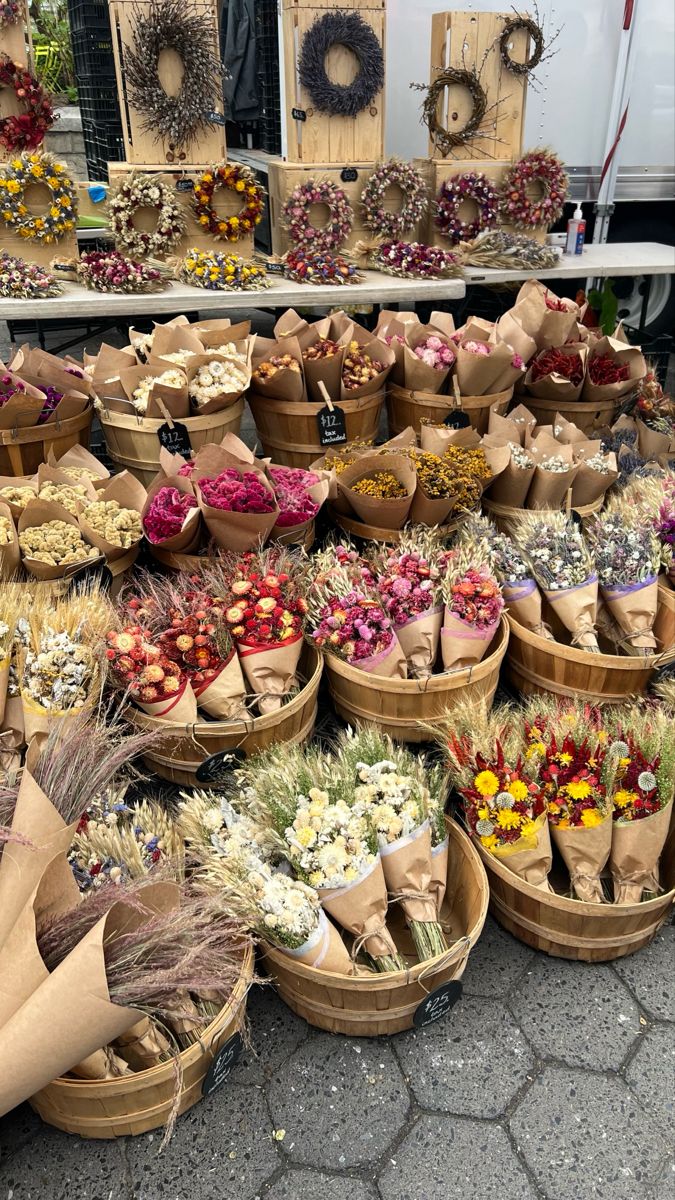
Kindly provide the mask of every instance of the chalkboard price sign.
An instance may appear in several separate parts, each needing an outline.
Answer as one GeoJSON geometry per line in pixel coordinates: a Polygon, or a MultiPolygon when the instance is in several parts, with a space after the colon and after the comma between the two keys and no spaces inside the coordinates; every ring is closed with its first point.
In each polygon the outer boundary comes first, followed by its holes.
{"type": "Polygon", "coordinates": [[[234,770],[245,757],[244,752],[237,748],[227,751],[219,751],[209,756],[200,763],[196,770],[196,778],[199,783],[214,783],[230,772],[234,770]]]}
{"type": "Polygon", "coordinates": [[[345,411],[336,405],[332,405],[332,409],[325,405],[317,414],[317,419],[319,434],[320,446],[329,446],[346,442],[347,438],[345,411]]]}
{"type": "Polygon", "coordinates": [[[445,1017],[462,995],[462,983],[458,980],[450,980],[429,993],[416,1009],[413,1019],[414,1026],[418,1028],[423,1027],[445,1017]]]}
{"type": "Polygon", "coordinates": [[[293,119],[298,121],[305,122],[307,118],[306,111],[298,108],[291,108],[291,115],[293,119]]]}
{"type": "Polygon", "coordinates": [[[240,1034],[236,1033],[222,1046],[215,1056],[202,1084],[202,1095],[207,1096],[224,1085],[228,1080],[234,1067],[240,1056],[243,1046],[243,1041],[240,1034]]]}
{"type": "Polygon", "coordinates": [[[170,426],[166,421],[157,429],[157,435],[162,446],[172,454],[179,454],[185,457],[190,457],[192,450],[188,428],[180,422],[175,422],[170,426]]]}

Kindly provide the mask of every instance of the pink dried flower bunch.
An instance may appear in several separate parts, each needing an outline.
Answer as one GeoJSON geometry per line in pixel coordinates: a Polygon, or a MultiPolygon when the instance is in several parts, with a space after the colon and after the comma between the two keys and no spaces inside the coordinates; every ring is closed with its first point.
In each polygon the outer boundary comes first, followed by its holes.
{"type": "Polygon", "coordinates": [[[488,356],[491,352],[491,346],[487,343],[470,339],[462,343],[462,348],[470,353],[482,356],[488,356]]]}
{"type": "Polygon", "coordinates": [[[194,497],[180,492],[174,487],[168,485],[160,489],[153,498],[143,523],[146,536],[149,541],[156,544],[180,532],[190,510],[197,507],[197,502],[194,497]]]}
{"type": "Polygon", "coordinates": [[[273,483],[280,511],[277,525],[284,527],[292,527],[313,519],[319,511],[320,505],[313,500],[309,494],[309,488],[319,482],[319,477],[313,472],[285,466],[274,466],[269,468],[269,475],[273,483]]]}
{"type": "Polygon", "coordinates": [[[403,335],[396,333],[385,335],[383,339],[385,344],[389,345],[396,344],[405,344],[405,339],[403,335]]]}
{"type": "Polygon", "coordinates": [[[384,651],[390,647],[394,637],[391,620],[376,601],[367,597],[361,592],[354,590],[342,597],[331,597],[321,611],[319,623],[311,634],[316,644],[344,657],[350,662],[357,662],[384,651]]]}
{"type": "Polygon", "coordinates": [[[418,552],[406,552],[398,556],[394,555],[388,559],[384,572],[377,584],[379,595],[385,611],[391,618],[395,626],[400,626],[410,618],[428,610],[434,606],[436,599],[436,582],[438,578],[438,569],[418,552]]]}
{"type": "Polygon", "coordinates": [[[94,251],[83,254],[78,263],[78,274],[87,287],[103,292],[118,292],[125,293],[149,290],[157,290],[162,284],[162,273],[157,269],[131,259],[114,250],[102,251],[94,251]]]}
{"type": "Polygon", "coordinates": [[[25,385],[20,381],[13,381],[10,375],[4,375],[0,376],[0,408],[9,401],[13,395],[20,393],[25,392],[25,385]]]}
{"type": "Polygon", "coordinates": [[[415,347],[414,352],[415,356],[432,368],[439,370],[447,370],[455,361],[456,355],[437,335],[429,335],[415,347]]]}
{"type": "Polygon", "coordinates": [[[518,370],[522,370],[525,365],[524,360],[520,354],[514,352],[511,365],[514,369],[518,370]]]}
{"type": "Polygon", "coordinates": [[[491,575],[471,567],[451,588],[451,597],[448,605],[450,612],[477,630],[483,632],[496,624],[505,605],[497,582],[491,575]]]}
{"type": "Polygon", "coordinates": [[[195,465],[194,461],[190,461],[185,463],[178,471],[178,476],[183,477],[191,477],[195,465]]]}
{"type": "Polygon", "coordinates": [[[245,513],[269,513],[275,509],[275,498],[273,493],[265,487],[257,473],[250,471],[240,472],[237,468],[231,467],[226,469],[213,479],[203,478],[198,481],[202,496],[206,504],[221,510],[245,513]]]}

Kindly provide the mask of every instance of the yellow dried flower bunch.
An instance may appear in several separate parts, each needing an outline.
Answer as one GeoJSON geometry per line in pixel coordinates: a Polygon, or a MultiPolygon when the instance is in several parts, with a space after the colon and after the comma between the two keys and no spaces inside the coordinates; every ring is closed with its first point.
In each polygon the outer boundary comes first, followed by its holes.
{"type": "Polygon", "coordinates": [[[400,482],[391,471],[374,471],[352,484],[352,490],[362,495],[383,499],[395,499],[404,497],[408,494],[405,485],[400,482]]]}

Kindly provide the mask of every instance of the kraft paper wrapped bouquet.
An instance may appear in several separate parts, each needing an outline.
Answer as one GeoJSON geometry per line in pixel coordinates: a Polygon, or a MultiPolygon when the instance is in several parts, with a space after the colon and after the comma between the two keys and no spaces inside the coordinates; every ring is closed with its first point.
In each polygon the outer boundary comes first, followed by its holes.
{"type": "Polygon", "coordinates": [[[402,536],[396,548],[373,552],[369,560],[379,599],[385,612],[392,622],[394,631],[408,663],[408,673],[411,678],[425,678],[432,674],[437,659],[443,615],[440,588],[442,568],[442,553],[439,539],[430,531],[418,526],[412,526],[402,536]]]}
{"type": "Polygon", "coordinates": [[[588,526],[588,539],[595,561],[602,598],[622,632],[626,652],[638,655],[647,655],[656,651],[656,640],[652,631],[658,604],[658,574],[661,558],[661,548],[654,524],[638,509],[621,499],[611,504],[606,511],[597,515],[588,526]]]}
{"type": "Polygon", "coordinates": [[[500,533],[489,517],[471,513],[460,531],[459,542],[468,554],[473,547],[481,557],[485,559],[500,587],[507,611],[513,615],[520,624],[541,636],[551,639],[552,635],[542,620],[542,598],[530,567],[514,542],[507,534],[500,533]]]}
{"type": "Polygon", "coordinates": [[[613,819],[610,859],[615,904],[634,904],[661,892],[658,864],[671,824],[675,783],[675,756],[672,715],[662,710],[632,705],[607,713],[606,723],[609,734],[605,763],[605,781],[613,803],[613,819]]]}
{"type": "Polygon", "coordinates": [[[572,644],[592,652],[599,652],[595,626],[597,616],[598,578],[583,536],[573,521],[561,512],[540,511],[524,514],[513,523],[514,537],[518,546],[542,592],[561,622],[572,635],[572,644]]]}
{"type": "Polygon", "coordinates": [[[307,630],[312,641],[326,653],[339,655],[351,665],[372,674],[392,678],[407,678],[406,659],[394,629],[393,622],[365,579],[355,583],[353,570],[337,564],[312,585],[308,597],[307,630]]]}
{"type": "Polygon", "coordinates": [[[481,661],[496,633],[504,606],[504,600],[498,584],[486,562],[478,557],[473,547],[457,549],[447,561],[441,587],[445,607],[441,637],[442,660],[445,670],[461,669],[481,661]]]}

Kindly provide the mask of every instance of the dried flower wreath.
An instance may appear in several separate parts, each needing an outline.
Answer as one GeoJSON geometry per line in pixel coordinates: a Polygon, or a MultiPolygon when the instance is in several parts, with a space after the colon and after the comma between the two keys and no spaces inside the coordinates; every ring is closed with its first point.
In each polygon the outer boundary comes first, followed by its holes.
{"type": "Polygon", "coordinates": [[[339,249],[351,232],[354,218],[353,210],[345,192],[330,180],[309,180],[292,190],[281,211],[281,222],[287,230],[292,248],[306,245],[314,253],[324,253],[339,249]],[[323,226],[315,227],[310,221],[310,210],[314,204],[328,208],[328,220],[323,226]]]}
{"type": "Polygon", "coordinates": [[[174,247],[186,230],[187,224],[183,207],[176,200],[169,186],[149,175],[133,175],[125,179],[109,197],[107,203],[110,227],[117,248],[137,259],[166,253],[174,247]],[[157,220],[155,228],[150,231],[139,229],[134,223],[134,213],[141,208],[153,208],[157,210],[157,220]]]}
{"type": "Polygon", "coordinates": [[[217,54],[217,31],[212,18],[206,9],[199,10],[178,0],[150,0],[148,7],[142,10],[137,8],[132,13],[133,44],[124,48],[124,69],[129,104],[143,115],[142,130],[152,134],[155,142],[163,140],[169,145],[168,161],[173,161],[173,156],[183,160],[187,149],[202,130],[215,123],[208,116],[222,100],[222,81],[223,69],[217,54]],[[158,76],[159,57],[163,49],[173,49],[180,57],[184,70],[180,92],[175,96],[167,95],[158,76]]]}
{"type": "Polygon", "coordinates": [[[467,172],[445,180],[439,189],[435,219],[435,224],[441,233],[454,243],[474,239],[481,231],[495,227],[498,219],[499,201],[497,191],[486,175],[480,172],[467,172]],[[458,214],[459,207],[464,200],[473,200],[477,207],[477,216],[471,221],[463,221],[458,214]]]}
{"type": "Polygon", "coordinates": [[[503,220],[519,229],[553,225],[562,214],[568,188],[568,178],[562,162],[552,151],[543,148],[530,151],[511,167],[503,179],[500,191],[500,207],[503,220]],[[538,183],[542,191],[541,197],[531,199],[527,189],[533,183],[538,183]]]}
{"type": "Polygon", "coordinates": [[[353,117],[369,107],[384,85],[384,61],[382,48],[373,30],[357,12],[331,11],[317,19],[304,36],[300,52],[298,68],[300,82],[318,111],[331,115],[353,117]],[[326,71],[325,60],[328,52],[334,45],[341,45],[353,52],[359,63],[359,71],[351,84],[344,85],[331,82],[326,71]]]}
{"type": "Polygon", "coordinates": [[[217,240],[233,242],[246,237],[262,219],[264,203],[264,191],[249,168],[232,162],[208,169],[195,183],[192,198],[192,206],[199,225],[217,240]],[[228,218],[218,214],[213,206],[213,195],[218,186],[230,190],[241,197],[244,202],[239,213],[228,218]]]}
{"type": "Polygon", "coordinates": [[[444,158],[450,151],[479,136],[481,132],[482,123],[488,109],[487,96],[476,71],[463,68],[447,68],[439,72],[430,85],[410,85],[426,92],[422,108],[422,122],[427,125],[433,143],[444,158]],[[461,130],[451,132],[440,123],[439,116],[440,103],[445,89],[450,86],[458,86],[468,91],[473,103],[472,111],[467,121],[461,130]]]}
{"type": "Polygon", "coordinates": [[[64,163],[56,161],[53,155],[38,152],[31,154],[24,153],[4,166],[0,178],[0,218],[5,225],[27,241],[36,240],[49,244],[54,243],[74,228],[77,214],[77,197],[75,188],[64,163]],[[48,188],[50,195],[49,207],[42,214],[35,216],[31,214],[24,200],[25,189],[30,184],[41,184],[48,188]]]}
{"type": "Polygon", "coordinates": [[[415,228],[428,206],[428,194],[426,182],[420,172],[410,164],[392,159],[375,168],[364,188],[361,197],[365,226],[380,236],[395,238],[400,237],[407,231],[415,228]],[[403,205],[400,212],[394,212],[384,208],[385,194],[389,187],[396,187],[403,195],[403,205]]]}
{"type": "Polygon", "coordinates": [[[19,257],[10,255],[6,251],[0,250],[0,296],[12,299],[33,299],[53,297],[62,293],[62,287],[50,273],[36,264],[27,262],[19,257]]]}
{"type": "Polygon", "coordinates": [[[53,107],[50,99],[35,76],[25,66],[14,62],[6,55],[0,55],[0,89],[12,89],[25,110],[22,114],[0,117],[0,145],[10,153],[19,151],[36,149],[44,139],[45,134],[54,122],[55,116],[53,107]]]}
{"type": "Polygon", "coordinates": [[[0,30],[16,24],[21,18],[24,10],[24,6],[21,0],[0,0],[0,30]]]}

